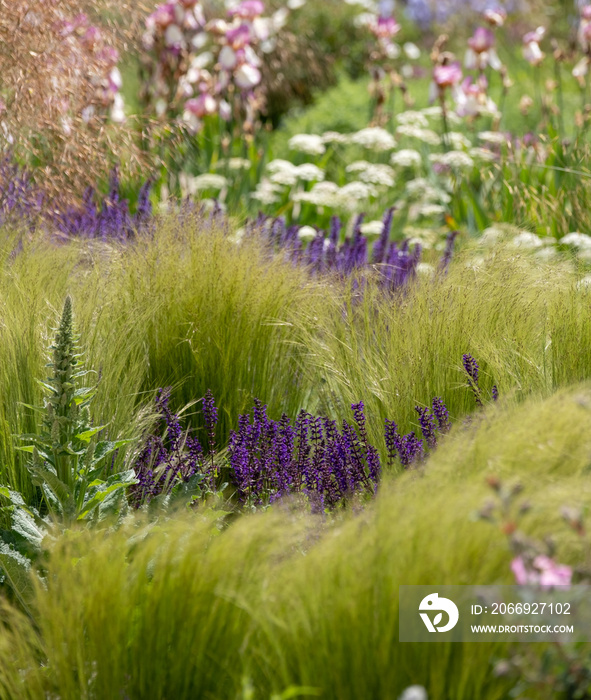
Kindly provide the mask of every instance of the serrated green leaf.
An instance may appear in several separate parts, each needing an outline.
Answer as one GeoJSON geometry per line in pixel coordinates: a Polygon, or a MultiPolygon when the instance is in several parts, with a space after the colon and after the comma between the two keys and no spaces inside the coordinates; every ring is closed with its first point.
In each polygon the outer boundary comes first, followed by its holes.
{"type": "Polygon", "coordinates": [[[68,487],[54,472],[43,466],[29,466],[29,473],[31,474],[32,480],[36,485],[45,486],[49,488],[65,511],[73,504],[73,497],[68,487]]]}
{"type": "Polygon", "coordinates": [[[0,541],[0,566],[6,578],[6,580],[25,609],[28,610],[34,593],[30,574],[31,563],[28,559],[6,543],[0,541]]]}
{"type": "Polygon", "coordinates": [[[96,481],[89,485],[91,487],[87,495],[82,509],[78,516],[79,520],[85,519],[108,495],[120,489],[124,489],[133,484],[138,483],[134,470],[129,470],[112,475],[106,481],[99,484],[96,481]]]}
{"type": "Polygon", "coordinates": [[[107,426],[103,425],[104,426],[99,426],[85,431],[76,435],[75,434],[75,438],[85,442],[89,442],[91,438],[95,436],[99,432],[103,430],[107,426]]]}
{"type": "Polygon", "coordinates": [[[93,461],[97,462],[121,447],[133,441],[131,440],[120,440],[116,441],[101,441],[97,443],[94,453],[93,457],[93,461]]]}

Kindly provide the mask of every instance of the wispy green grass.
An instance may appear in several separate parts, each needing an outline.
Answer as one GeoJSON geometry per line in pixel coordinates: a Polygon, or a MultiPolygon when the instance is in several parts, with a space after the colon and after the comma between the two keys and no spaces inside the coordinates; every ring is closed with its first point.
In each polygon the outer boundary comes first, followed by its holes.
{"type": "Polygon", "coordinates": [[[289,686],[315,687],[326,699],[395,698],[410,683],[424,684],[431,700],[505,699],[511,681],[493,676],[493,663],[510,653],[504,644],[398,643],[398,586],[402,584],[487,584],[512,582],[509,566],[511,555],[505,536],[494,525],[475,518],[475,512],[491,494],[484,478],[491,474],[522,484],[531,508],[522,525],[530,536],[554,535],[560,562],[580,562],[582,545],[560,519],[560,506],[579,506],[588,501],[591,488],[587,474],[591,449],[591,388],[585,384],[543,400],[535,395],[523,405],[513,398],[487,410],[480,420],[453,430],[422,472],[412,472],[395,481],[387,480],[377,501],[358,516],[350,514],[331,523],[278,506],[266,514],[245,516],[220,533],[216,526],[216,512],[190,513],[150,525],[134,519],[117,532],[74,532],[52,545],[46,586],[37,586],[36,610],[39,638],[16,613],[4,614],[6,626],[0,633],[0,687],[13,689],[5,697],[36,698],[49,691],[63,698],[111,698],[125,692],[127,697],[240,698],[246,678],[253,682],[255,698],[267,698],[289,686]]]}
{"type": "MultiPolygon", "coordinates": [[[[299,330],[292,322],[297,314],[307,310],[311,319],[324,300],[322,285],[312,282],[305,272],[271,257],[262,245],[253,240],[237,245],[199,219],[163,218],[154,235],[127,246],[97,242],[76,242],[57,246],[38,236],[26,241],[21,252],[12,256],[17,237],[6,237],[0,251],[0,447],[0,478],[31,498],[32,490],[16,448],[15,435],[36,430],[37,414],[20,404],[40,405],[43,397],[38,381],[46,377],[47,352],[65,295],[72,294],[76,327],[81,336],[87,366],[97,372],[88,379],[99,384],[93,408],[95,423],[107,425],[106,431],[111,438],[138,436],[147,416],[146,411],[157,388],[172,385],[174,408],[199,399],[210,387],[221,410],[218,430],[219,444],[224,444],[239,414],[249,409],[255,396],[268,403],[273,414],[288,413],[293,419],[300,408],[313,404],[313,384],[301,372],[299,330]]],[[[192,417],[193,425],[200,425],[196,415],[192,417]]],[[[123,450],[117,459],[120,466],[124,456],[123,450]]]]}
{"type": "Polygon", "coordinates": [[[448,275],[429,280],[422,279],[404,293],[384,299],[373,285],[367,285],[361,295],[354,285],[348,292],[329,297],[326,303],[332,305],[325,315],[326,324],[310,332],[303,330],[303,345],[308,355],[306,362],[322,392],[324,410],[340,415],[352,403],[361,399],[365,402],[373,436],[377,442],[383,433],[384,418],[395,419],[405,430],[417,428],[415,405],[429,405],[433,396],[442,396],[455,420],[472,411],[475,405],[462,368],[462,354],[471,353],[480,364],[483,395],[488,400],[493,384],[497,385],[502,395],[526,396],[533,392],[548,394],[560,386],[591,377],[591,320],[589,291],[577,285],[577,276],[569,262],[548,266],[527,254],[519,254],[514,250],[497,248],[496,252],[466,256],[455,261],[448,275]]]}

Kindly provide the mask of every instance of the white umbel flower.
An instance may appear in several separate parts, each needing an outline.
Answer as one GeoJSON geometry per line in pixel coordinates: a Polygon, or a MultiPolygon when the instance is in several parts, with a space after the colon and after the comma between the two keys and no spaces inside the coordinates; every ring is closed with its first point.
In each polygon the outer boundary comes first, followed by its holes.
{"type": "Polygon", "coordinates": [[[310,134],[298,134],[289,139],[289,147],[293,150],[301,152],[310,155],[323,155],[326,149],[321,136],[310,134]]]}
{"type": "Polygon", "coordinates": [[[379,127],[368,127],[350,135],[350,142],[376,152],[391,150],[395,147],[395,141],[392,135],[387,131],[379,127]]]}
{"type": "Polygon", "coordinates": [[[420,153],[414,149],[401,149],[393,153],[390,160],[391,164],[400,167],[420,167],[422,160],[420,153]]]}

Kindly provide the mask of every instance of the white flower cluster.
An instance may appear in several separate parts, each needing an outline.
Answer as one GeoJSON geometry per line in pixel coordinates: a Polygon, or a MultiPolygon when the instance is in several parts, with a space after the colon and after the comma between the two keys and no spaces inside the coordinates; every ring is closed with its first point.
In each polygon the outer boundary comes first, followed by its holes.
{"type": "Polygon", "coordinates": [[[263,179],[258,183],[254,192],[250,195],[252,199],[258,200],[261,204],[266,205],[277,203],[280,199],[280,195],[282,191],[282,187],[280,185],[271,182],[267,179],[263,179]]]}
{"type": "Polygon", "coordinates": [[[296,134],[289,141],[289,147],[293,150],[301,152],[310,155],[320,155],[324,154],[326,149],[322,137],[314,134],[296,134]]]}
{"type": "Polygon", "coordinates": [[[382,128],[378,127],[368,127],[350,135],[350,142],[354,144],[359,145],[370,150],[383,151],[392,150],[396,145],[393,137],[389,132],[382,128]]]}
{"type": "Polygon", "coordinates": [[[444,204],[451,202],[451,196],[444,190],[436,186],[425,178],[416,178],[406,183],[406,191],[409,197],[422,200],[424,202],[438,202],[444,204]]]}
{"type": "Polygon", "coordinates": [[[318,182],[324,180],[324,172],[317,166],[311,163],[305,163],[297,166],[289,161],[280,159],[276,159],[268,163],[266,170],[272,183],[285,186],[293,186],[300,180],[308,182],[313,181],[318,182]]]}
{"type": "Polygon", "coordinates": [[[430,129],[423,128],[410,124],[402,124],[396,128],[396,135],[399,137],[405,137],[414,138],[429,145],[436,146],[441,144],[441,138],[437,133],[430,129]]]}
{"type": "Polygon", "coordinates": [[[378,186],[391,187],[394,185],[394,171],[389,165],[371,163],[363,161],[355,161],[346,167],[347,173],[358,173],[359,179],[363,182],[378,186]]]}
{"type": "Polygon", "coordinates": [[[421,128],[429,128],[429,122],[426,116],[422,112],[411,110],[406,110],[396,116],[396,122],[401,125],[410,125],[421,128]]]}
{"type": "Polygon", "coordinates": [[[474,161],[471,156],[462,151],[454,150],[445,153],[431,154],[429,158],[432,163],[442,165],[454,169],[471,169],[474,165],[474,161]]]}
{"type": "Polygon", "coordinates": [[[391,164],[403,168],[416,168],[420,167],[422,160],[420,153],[414,149],[401,149],[393,153],[390,160],[391,164]]]}

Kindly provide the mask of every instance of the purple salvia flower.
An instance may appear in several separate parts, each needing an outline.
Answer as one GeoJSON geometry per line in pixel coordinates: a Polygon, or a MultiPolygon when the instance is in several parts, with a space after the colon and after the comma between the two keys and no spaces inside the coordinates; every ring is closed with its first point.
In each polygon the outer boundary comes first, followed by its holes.
{"type": "Polygon", "coordinates": [[[478,385],[479,367],[474,357],[469,354],[463,354],[463,367],[469,379],[469,384],[478,406],[482,406],[483,405],[481,397],[480,389],[478,385]]]}
{"type": "Polygon", "coordinates": [[[437,441],[435,419],[427,407],[416,406],[414,410],[418,413],[421,430],[423,437],[427,445],[431,450],[435,449],[437,445],[437,441]]]}
{"type": "Polygon", "coordinates": [[[442,399],[436,396],[432,401],[432,410],[436,420],[440,432],[447,433],[451,427],[449,420],[449,413],[442,399]]]}

